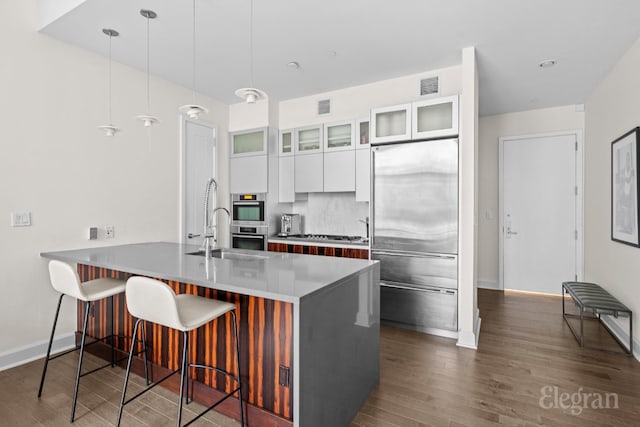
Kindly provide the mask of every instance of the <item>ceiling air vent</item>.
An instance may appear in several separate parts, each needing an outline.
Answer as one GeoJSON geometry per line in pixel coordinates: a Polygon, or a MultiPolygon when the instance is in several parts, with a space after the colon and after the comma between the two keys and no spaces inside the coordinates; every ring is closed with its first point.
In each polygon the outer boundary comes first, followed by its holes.
{"type": "Polygon", "coordinates": [[[318,113],[319,115],[328,114],[330,113],[330,100],[328,99],[324,99],[326,100],[322,100],[318,101],[318,113]]]}
{"type": "Polygon", "coordinates": [[[434,77],[427,78],[420,80],[420,94],[421,96],[433,94],[439,94],[439,80],[438,75],[434,77]]]}

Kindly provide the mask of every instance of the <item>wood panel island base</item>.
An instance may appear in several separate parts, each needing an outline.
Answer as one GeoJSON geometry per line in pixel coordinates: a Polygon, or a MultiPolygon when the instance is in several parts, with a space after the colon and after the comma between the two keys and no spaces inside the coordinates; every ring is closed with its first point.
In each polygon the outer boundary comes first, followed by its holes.
{"type": "MultiPolygon", "coordinates": [[[[252,426],[347,426],[379,381],[379,265],[374,261],[329,258],[295,254],[223,249],[220,259],[187,254],[197,251],[198,247],[169,243],[146,243],[119,246],[41,253],[44,257],[78,264],[78,272],[82,282],[100,277],[127,278],[135,274],[163,280],[177,293],[187,293],[234,302],[237,306],[244,398],[248,403],[248,423],[252,426]]],[[[231,321],[225,316],[193,332],[190,351],[192,362],[217,365],[236,373],[231,321]]],[[[147,335],[153,378],[158,380],[164,373],[178,368],[181,342],[178,333],[157,325],[148,324],[147,335]]],[[[98,338],[110,334],[112,312],[115,333],[127,336],[132,334],[134,319],[128,314],[124,294],[113,300],[105,300],[92,305],[88,333],[98,338]]],[[[220,393],[230,390],[233,385],[224,375],[193,369],[189,373],[194,380],[195,399],[210,404],[220,393]]],[[[226,415],[239,418],[237,403],[229,400],[218,409],[226,415]]],[[[115,344],[120,351],[128,352],[130,340],[120,339],[115,344]]],[[[78,305],[78,323],[80,327],[84,309],[78,305]]],[[[178,385],[169,383],[168,387],[177,391],[178,385]]],[[[98,347],[106,358],[110,353],[98,347]]],[[[136,366],[142,371],[142,363],[139,359],[136,366]]]]}

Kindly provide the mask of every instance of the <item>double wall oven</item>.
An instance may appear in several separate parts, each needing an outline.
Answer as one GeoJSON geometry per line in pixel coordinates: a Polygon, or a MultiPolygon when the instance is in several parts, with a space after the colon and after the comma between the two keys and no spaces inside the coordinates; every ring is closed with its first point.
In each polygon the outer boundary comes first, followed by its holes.
{"type": "Polygon", "coordinates": [[[268,225],[266,212],[265,193],[259,193],[257,194],[232,194],[232,201],[231,243],[233,248],[260,250],[267,250],[268,225]]]}

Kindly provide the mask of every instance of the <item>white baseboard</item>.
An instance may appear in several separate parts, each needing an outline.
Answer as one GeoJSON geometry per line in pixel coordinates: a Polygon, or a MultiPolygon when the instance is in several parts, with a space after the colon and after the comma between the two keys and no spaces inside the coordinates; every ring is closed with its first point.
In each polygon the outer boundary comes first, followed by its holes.
{"type": "Polygon", "coordinates": [[[474,331],[460,331],[456,345],[460,347],[463,347],[472,349],[477,350],[481,323],[481,319],[479,316],[479,309],[476,309],[474,320],[474,331]]]}
{"type": "MultiPolygon", "coordinates": [[[[626,325],[621,325],[624,323],[628,324],[628,318],[623,318],[622,322],[609,315],[602,315],[601,318],[602,320],[609,328],[617,338],[619,340],[627,346],[629,342],[629,334],[626,329],[626,325]]],[[[633,355],[640,363],[640,355],[637,353],[640,348],[640,343],[634,339],[633,342],[633,355]]]]}
{"type": "MultiPolygon", "coordinates": [[[[0,354],[0,371],[8,369],[25,364],[34,360],[42,358],[46,355],[48,344],[48,340],[17,348],[0,354]]],[[[75,347],[75,333],[71,333],[55,337],[52,347],[52,354],[62,351],[70,349],[75,347]]]]}
{"type": "Polygon", "coordinates": [[[497,281],[485,280],[477,280],[476,284],[477,288],[495,290],[500,290],[499,284],[497,281]]]}

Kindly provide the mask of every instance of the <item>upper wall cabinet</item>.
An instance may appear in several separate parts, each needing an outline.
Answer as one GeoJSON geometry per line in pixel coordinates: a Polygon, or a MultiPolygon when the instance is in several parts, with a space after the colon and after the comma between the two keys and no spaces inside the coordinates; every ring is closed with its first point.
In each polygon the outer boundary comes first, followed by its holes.
{"type": "Polygon", "coordinates": [[[445,97],[416,102],[412,103],[412,139],[420,139],[437,138],[458,135],[458,95],[455,96],[445,97]]]}
{"type": "Polygon", "coordinates": [[[296,155],[320,153],[323,152],[323,125],[316,125],[314,126],[304,127],[295,129],[294,148],[294,152],[296,155]]]}
{"type": "Polygon", "coordinates": [[[268,128],[261,128],[238,132],[233,132],[229,134],[231,144],[230,157],[240,157],[260,155],[266,155],[268,152],[268,128]]]}
{"type": "Polygon", "coordinates": [[[355,121],[343,121],[334,123],[326,124],[324,126],[324,153],[330,152],[352,150],[355,148],[355,121]]]}
{"type": "Polygon", "coordinates": [[[278,154],[280,157],[285,156],[292,156],[294,153],[294,132],[293,128],[288,130],[284,130],[280,131],[279,140],[278,150],[278,154]]]}
{"type": "Polygon", "coordinates": [[[371,130],[370,141],[373,143],[378,143],[402,141],[411,139],[411,104],[403,104],[390,107],[376,108],[371,110],[370,128],[371,130]]]}
{"type": "Polygon", "coordinates": [[[356,149],[366,149],[370,148],[370,119],[368,116],[367,118],[363,118],[356,121],[356,149]]]}

